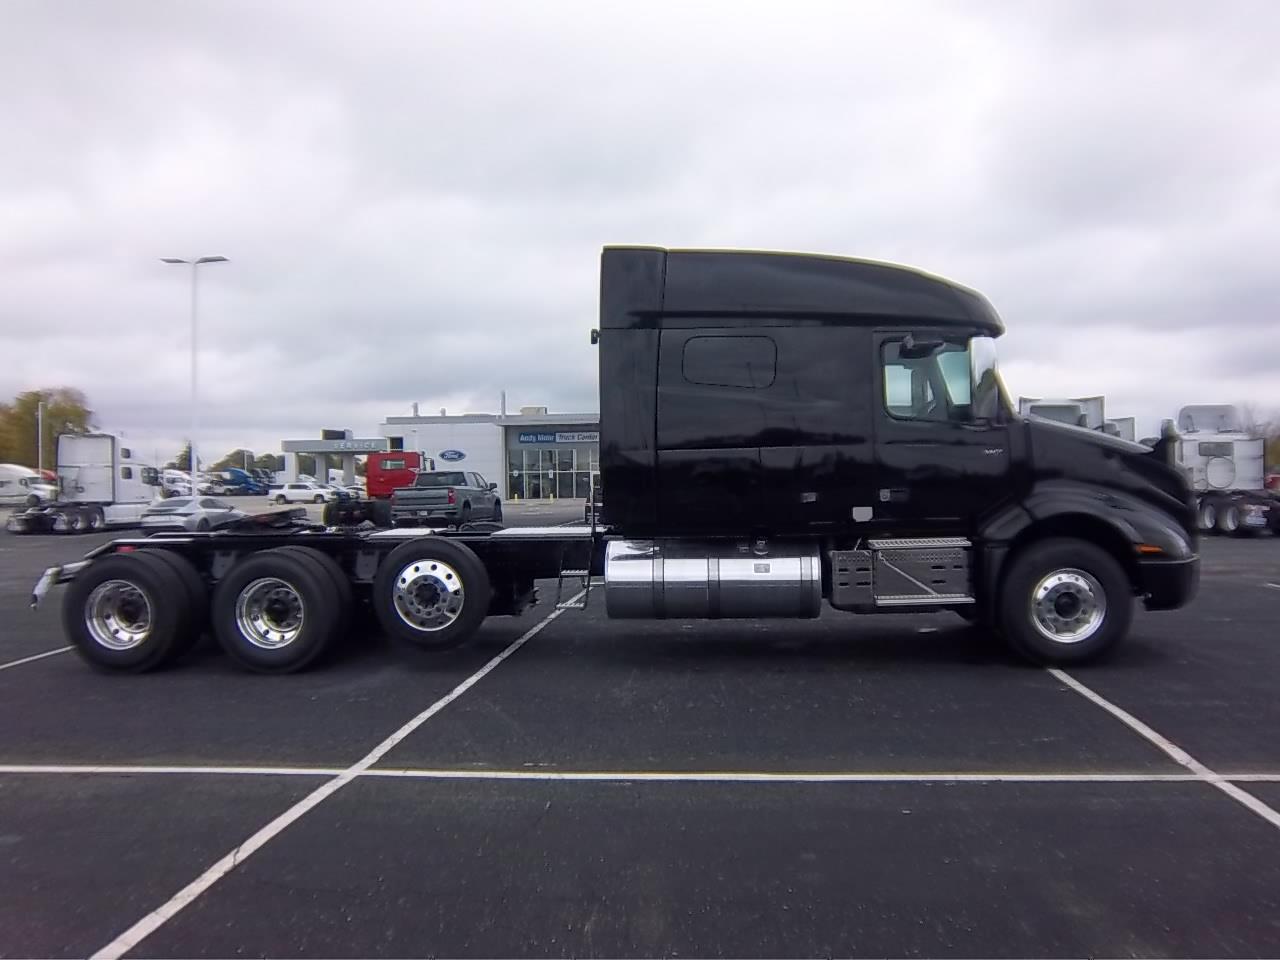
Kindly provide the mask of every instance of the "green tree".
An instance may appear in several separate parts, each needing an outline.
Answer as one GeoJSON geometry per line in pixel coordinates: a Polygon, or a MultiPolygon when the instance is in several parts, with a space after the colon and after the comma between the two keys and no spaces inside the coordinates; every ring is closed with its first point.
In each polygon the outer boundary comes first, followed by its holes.
{"type": "Polygon", "coordinates": [[[271,454],[258,455],[254,462],[254,466],[258,468],[265,469],[269,471],[276,472],[284,469],[283,457],[271,454]]]}
{"type": "Polygon", "coordinates": [[[37,409],[42,401],[45,405],[43,423],[45,468],[53,468],[56,458],[56,437],[65,433],[86,433],[93,429],[93,416],[84,393],[77,389],[66,387],[38,389],[21,393],[10,403],[0,405],[0,461],[11,462],[33,467],[37,466],[38,450],[37,409]]]}
{"type": "Polygon", "coordinates": [[[232,467],[241,469],[245,469],[253,466],[256,459],[252,451],[242,448],[236,448],[214,463],[211,469],[216,472],[224,470],[232,467]]]}
{"type": "Polygon", "coordinates": [[[188,442],[183,447],[180,453],[166,464],[166,469],[176,469],[182,471],[190,471],[191,450],[191,446],[188,442]]]}

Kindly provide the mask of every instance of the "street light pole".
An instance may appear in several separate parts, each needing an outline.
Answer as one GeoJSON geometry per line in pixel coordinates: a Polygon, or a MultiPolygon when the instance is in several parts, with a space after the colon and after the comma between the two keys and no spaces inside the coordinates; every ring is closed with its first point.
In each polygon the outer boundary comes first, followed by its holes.
{"type": "Polygon", "coordinates": [[[190,260],[179,258],[161,258],[162,262],[173,264],[189,264],[191,268],[190,300],[191,346],[190,364],[191,372],[191,434],[189,440],[190,459],[189,463],[190,495],[194,497],[198,495],[198,465],[196,436],[198,428],[198,367],[197,363],[198,343],[198,268],[201,264],[227,262],[227,258],[220,256],[209,256],[190,260]]]}
{"type": "Polygon", "coordinates": [[[45,401],[39,400],[37,407],[37,454],[38,464],[37,471],[41,473],[43,481],[43,450],[44,446],[43,437],[44,432],[43,427],[43,423],[45,407],[45,401]]]}

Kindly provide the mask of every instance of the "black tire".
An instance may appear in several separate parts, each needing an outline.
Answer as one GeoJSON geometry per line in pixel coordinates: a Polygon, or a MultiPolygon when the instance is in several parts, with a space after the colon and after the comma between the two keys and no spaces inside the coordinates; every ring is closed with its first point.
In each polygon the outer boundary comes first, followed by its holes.
{"type": "Polygon", "coordinates": [[[465,525],[471,523],[473,514],[472,506],[468,503],[467,503],[462,506],[460,516],[459,525],[465,525]]]}
{"type": "Polygon", "coordinates": [[[173,551],[161,549],[137,551],[137,556],[153,558],[168,565],[178,577],[183,587],[187,602],[187,631],[178,641],[184,650],[193,647],[209,627],[209,587],[189,560],[173,551]]]}
{"type": "Polygon", "coordinates": [[[275,498],[275,503],[278,505],[283,505],[287,502],[285,495],[277,495],[275,498]]]}
{"type": "Polygon", "coordinates": [[[147,559],[141,553],[115,554],[95,560],[69,584],[62,603],[63,632],[84,659],[97,668],[123,672],[141,672],[153,669],[183,650],[182,639],[188,627],[186,596],[179,576],[162,561],[147,559]],[[149,618],[142,614],[149,609],[149,618]]]}
{"type": "Polygon", "coordinates": [[[26,498],[25,503],[28,508],[38,507],[40,503],[40,498],[34,494],[29,494],[26,498]]]}
{"type": "Polygon", "coordinates": [[[87,525],[88,531],[93,533],[100,532],[105,529],[105,517],[103,509],[97,506],[88,509],[87,514],[87,525]]]}
{"type": "Polygon", "coordinates": [[[1219,505],[1217,519],[1217,531],[1224,535],[1238,535],[1242,525],[1240,508],[1235,503],[1223,503],[1219,505]]]}
{"type": "Polygon", "coordinates": [[[393,526],[392,510],[390,501],[384,500],[374,500],[370,502],[370,518],[374,525],[379,528],[389,528],[393,526]]]}
{"type": "Polygon", "coordinates": [[[339,627],[337,598],[326,576],[303,558],[280,550],[269,550],[249,556],[234,566],[215,588],[210,610],[214,632],[223,650],[239,665],[262,673],[288,673],[304,669],[328,648],[339,627]],[[279,581],[278,587],[301,606],[301,623],[290,623],[293,617],[278,604],[273,612],[280,620],[264,624],[259,619],[256,638],[241,627],[237,607],[242,594],[254,590],[260,603],[271,585],[258,583],[267,580],[279,581]],[[296,633],[288,640],[283,635],[290,626],[296,626],[296,633]],[[282,636],[271,637],[273,630],[282,636]]]}
{"type": "Polygon", "coordinates": [[[322,495],[316,495],[313,499],[313,503],[318,504],[323,504],[325,501],[325,497],[322,495]]]}
{"type": "Polygon", "coordinates": [[[1082,540],[1055,538],[1033,543],[1010,558],[997,609],[997,624],[1013,651],[1039,664],[1062,665],[1084,662],[1110,652],[1126,635],[1132,618],[1133,595],[1128,577],[1116,559],[1099,547],[1082,540]],[[1103,599],[1101,618],[1093,628],[1075,640],[1053,639],[1046,632],[1052,632],[1035,613],[1035,596],[1054,572],[1060,572],[1066,579],[1056,587],[1049,586],[1046,601],[1058,590],[1060,599],[1043,607],[1054,617],[1065,617],[1064,631],[1074,617],[1088,619],[1088,596],[1103,599]],[[1082,598],[1085,602],[1083,615],[1075,612],[1082,598]]]}
{"type": "Polygon", "coordinates": [[[503,517],[502,504],[500,500],[495,500],[495,501],[492,513],[492,521],[501,524],[503,521],[503,517]]]}
{"type": "Polygon", "coordinates": [[[87,531],[89,526],[86,512],[80,509],[73,509],[66,512],[67,520],[67,533],[78,535],[87,531]]]}
{"type": "Polygon", "coordinates": [[[330,502],[325,505],[322,511],[321,518],[322,524],[328,527],[333,527],[341,525],[343,521],[341,515],[342,511],[338,503],[334,502],[330,502]]]}
{"type": "Polygon", "coordinates": [[[372,604],[384,631],[394,639],[430,649],[445,649],[462,644],[475,633],[487,615],[491,594],[488,572],[476,555],[464,545],[436,536],[425,536],[400,545],[383,559],[375,577],[372,594],[372,604]],[[408,596],[397,603],[397,588],[409,587],[408,596]],[[452,603],[461,600],[460,608],[452,603]],[[415,579],[420,586],[413,589],[415,579]],[[406,599],[415,606],[407,606],[406,599]]]}
{"type": "Polygon", "coordinates": [[[197,522],[196,529],[197,532],[208,532],[211,527],[207,518],[202,518],[197,522]]]}
{"type": "Polygon", "coordinates": [[[354,603],[354,593],[351,582],[333,557],[317,549],[300,545],[289,545],[275,549],[271,552],[290,553],[301,558],[330,581],[337,601],[337,627],[335,631],[335,639],[340,639],[349,633],[354,603]]]}
{"type": "Polygon", "coordinates": [[[1215,499],[1206,499],[1200,503],[1197,509],[1197,526],[1202,533],[1209,534],[1215,534],[1217,529],[1218,505],[1215,499]]]}

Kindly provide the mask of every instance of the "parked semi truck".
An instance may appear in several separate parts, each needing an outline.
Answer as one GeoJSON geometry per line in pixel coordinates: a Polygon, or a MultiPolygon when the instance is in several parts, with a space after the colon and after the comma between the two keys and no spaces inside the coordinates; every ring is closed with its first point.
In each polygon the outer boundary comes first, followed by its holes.
{"type": "Polygon", "coordinates": [[[503,528],[497,524],[374,530],[258,518],[221,532],[119,540],[41,576],[32,600],[62,583],[65,634],[87,660],[104,668],[141,671],[175,657],[209,624],[225,652],[247,668],[280,673],[306,667],[346,630],[354,602],[366,598],[388,635],[429,648],[453,647],[473,636],[487,616],[520,614],[535,600],[539,580],[582,585],[562,606],[580,606],[602,590],[607,616],[620,619],[813,618],[827,604],[854,614],[952,611],[1004,637],[1017,652],[1040,663],[1077,663],[1107,652],[1126,636],[1135,600],[1156,611],[1184,605],[1199,578],[1194,500],[1167,436],[1153,448],[1015,413],[997,374],[994,340],[1005,330],[993,307],[977,292],[917,270],[864,260],[773,253],[612,247],[602,252],[598,344],[605,526],[503,528]]]}
{"type": "Polygon", "coordinates": [[[1264,462],[1265,438],[1246,429],[1240,410],[1231,404],[1200,404],[1181,407],[1176,423],[1180,436],[1177,446],[1177,460],[1188,472],[1197,500],[1197,518],[1200,531],[1234,535],[1255,533],[1268,528],[1280,533],[1280,497],[1266,488],[1264,462]]]}
{"type": "Polygon", "coordinates": [[[1105,398],[1101,396],[1053,399],[1043,398],[1019,397],[1018,410],[1022,416],[1033,416],[1083,428],[1096,430],[1131,441],[1136,440],[1136,423],[1134,417],[1107,418],[1105,411],[1105,398]]]}
{"type": "Polygon", "coordinates": [[[106,434],[62,434],[57,439],[57,494],[55,498],[11,514],[6,525],[9,531],[17,533],[48,532],[74,533],[95,532],[112,527],[123,527],[140,524],[143,511],[155,498],[162,479],[156,469],[135,459],[131,449],[123,445],[118,437],[106,434]]]}

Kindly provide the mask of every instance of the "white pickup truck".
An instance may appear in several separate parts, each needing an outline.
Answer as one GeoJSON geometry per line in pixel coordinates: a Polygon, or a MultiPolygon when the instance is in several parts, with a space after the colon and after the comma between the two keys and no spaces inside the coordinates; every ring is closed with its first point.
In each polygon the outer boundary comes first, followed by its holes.
{"type": "Polygon", "coordinates": [[[272,486],[268,492],[268,498],[278,504],[304,502],[322,503],[339,499],[336,491],[332,489],[311,481],[296,481],[272,486]]]}

